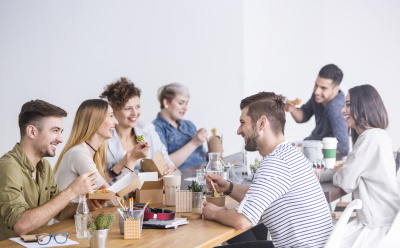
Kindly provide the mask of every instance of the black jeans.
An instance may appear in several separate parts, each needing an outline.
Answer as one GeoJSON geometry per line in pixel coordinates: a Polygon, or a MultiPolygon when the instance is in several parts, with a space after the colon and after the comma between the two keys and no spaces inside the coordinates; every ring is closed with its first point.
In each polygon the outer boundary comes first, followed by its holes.
{"type": "Polygon", "coordinates": [[[219,246],[218,248],[274,248],[272,241],[260,240],[256,241],[253,241],[231,244],[223,246],[219,246]]]}
{"type": "Polygon", "coordinates": [[[268,231],[267,227],[263,224],[258,224],[258,225],[227,241],[228,244],[232,244],[244,242],[255,241],[263,241],[267,240],[268,231]]]}

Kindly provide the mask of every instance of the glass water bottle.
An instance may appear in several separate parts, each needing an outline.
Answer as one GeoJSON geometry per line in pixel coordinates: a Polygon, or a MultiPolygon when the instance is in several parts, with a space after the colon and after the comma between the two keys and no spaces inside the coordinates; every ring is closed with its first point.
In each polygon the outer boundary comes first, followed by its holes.
{"type": "Polygon", "coordinates": [[[78,238],[88,238],[89,236],[87,225],[90,219],[89,209],[87,204],[86,197],[85,195],[81,195],[80,197],[79,195],[79,201],[75,216],[76,236],[78,238]]]}
{"type": "Polygon", "coordinates": [[[206,173],[212,173],[221,175],[223,168],[222,164],[220,160],[220,153],[209,153],[209,161],[206,167],[206,173]]]}

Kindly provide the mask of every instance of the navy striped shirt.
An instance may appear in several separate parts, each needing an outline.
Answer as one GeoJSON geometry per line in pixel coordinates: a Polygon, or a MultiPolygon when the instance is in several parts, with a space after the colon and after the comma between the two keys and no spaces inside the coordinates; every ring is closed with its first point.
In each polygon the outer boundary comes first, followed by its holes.
{"type": "Polygon", "coordinates": [[[270,231],[273,243],[275,247],[323,247],[332,229],[332,221],[328,205],[319,182],[316,177],[308,161],[303,154],[294,147],[287,140],[280,144],[268,155],[263,160],[255,175],[253,182],[250,186],[243,200],[237,208],[238,212],[243,214],[252,222],[253,226],[258,224],[260,220],[265,224],[270,231]]]}

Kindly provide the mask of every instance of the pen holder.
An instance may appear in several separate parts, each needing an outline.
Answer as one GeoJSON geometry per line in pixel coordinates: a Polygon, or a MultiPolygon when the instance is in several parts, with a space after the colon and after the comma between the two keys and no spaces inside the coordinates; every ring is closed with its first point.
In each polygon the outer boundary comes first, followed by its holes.
{"type": "Polygon", "coordinates": [[[124,235],[125,233],[125,224],[127,221],[138,220],[139,220],[140,226],[139,224],[139,229],[140,233],[142,232],[142,228],[144,217],[144,211],[141,209],[135,209],[131,211],[123,211],[121,208],[117,209],[118,215],[119,224],[120,230],[120,234],[124,235]]]}
{"type": "Polygon", "coordinates": [[[139,239],[141,235],[141,224],[140,219],[130,219],[132,220],[128,220],[124,221],[124,239],[139,239]]]}
{"type": "Polygon", "coordinates": [[[192,212],[192,192],[188,190],[181,190],[176,193],[176,212],[192,212]]]}

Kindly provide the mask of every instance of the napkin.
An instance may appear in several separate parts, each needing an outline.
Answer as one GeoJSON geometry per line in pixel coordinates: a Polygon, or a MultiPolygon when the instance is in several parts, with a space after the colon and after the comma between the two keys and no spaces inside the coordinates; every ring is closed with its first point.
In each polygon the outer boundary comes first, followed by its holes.
{"type": "Polygon", "coordinates": [[[79,244],[79,243],[70,239],[67,239],[67,242],[62,244],[59,244],[52,238],[48,245],[40,245],[36,242],[30,242],[28,243],[23,241],[18,237],[16,238],[10,238],[10,240],[15,242],[25,247],[30,248],[40,248],[51,247],[66,246],[79,244]]]}

